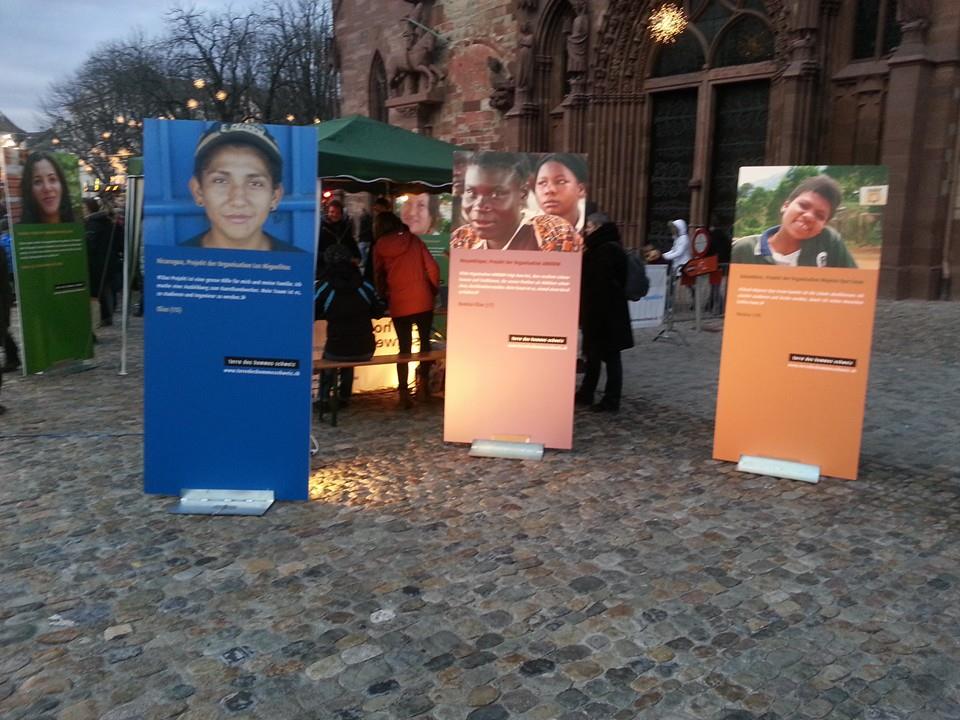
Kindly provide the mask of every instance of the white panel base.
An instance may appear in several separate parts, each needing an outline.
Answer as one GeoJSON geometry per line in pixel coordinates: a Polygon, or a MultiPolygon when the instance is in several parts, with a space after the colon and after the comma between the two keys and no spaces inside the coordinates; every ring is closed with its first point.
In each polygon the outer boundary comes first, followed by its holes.
{"type": "Polygon", "coordinates": [[[264,514],[274,502],[274,491],[225,490],[203,489],[191,489],[182,491],[180,500],[170,508],[169,512],[175,514],[238,515],[259,516],[264,514]]]}
{"type": "Polygon", "coordinates": [[[742,455],[737,467],[738,471],[801,481],[814,484],[818,483],[820,475],[820,470],[819,466],[765,457],[742,455]]]}
{"type": "Polygon", "coordinates": [[[544,444],[476,439],[471,445],[469,455],[476,457],[496,457],[500,458],[542,461],[544,444]]]}

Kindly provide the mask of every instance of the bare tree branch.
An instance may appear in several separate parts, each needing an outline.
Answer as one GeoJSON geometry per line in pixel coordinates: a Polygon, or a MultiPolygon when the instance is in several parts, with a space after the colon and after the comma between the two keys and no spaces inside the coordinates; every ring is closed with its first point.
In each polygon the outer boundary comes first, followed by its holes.
{"type": "Polygon", "coordinates": [[[71,76],[51,86],[44,100],[44,109],[62,147],[83,157],[104,182],[115,173],[118,157],[141,153],[141,120],[150,117],[215,119],[226,121],[255,120],[268,123],[286,122],[291,115],[298,124],[339,115],[339,81],[330,11],[326,0],[268,0],[258,12],[240,12],[230,8],[214,13],[179,7],[166,14],[164,32],[152,39],[139,34],[98,47],[71,76]]]}

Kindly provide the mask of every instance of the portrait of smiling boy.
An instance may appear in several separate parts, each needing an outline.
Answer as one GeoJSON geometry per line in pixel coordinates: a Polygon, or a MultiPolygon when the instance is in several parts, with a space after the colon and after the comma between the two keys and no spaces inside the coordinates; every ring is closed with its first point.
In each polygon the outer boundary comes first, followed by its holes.
{"type": "Polygon", "coordinates": [[[188,183],[194,202],[203,208],[210,225],[208,229],[184,242],[182,246],[226,249],[295,252],[304,251],[267,233],[263,227],[271,212],[276,211],[284,193],[282,181],[282,157],[276,141],[262,125],[246,123],[216,123],[202,134],[195,149],[193,174],[188,183]]]}
{"type": "Polygon", "coordinates": [[[731,259],[732,263],[765,264],[798,267],[843,267],[856,268],[857,264],[838,232],[828,225],[840,206],[843,198],[841,187],[835,179],[825,175],[819,175],[802,180],[790,193],[780,208],[780,224],[769,228],[760,234],[734,239],[731,259]]]}

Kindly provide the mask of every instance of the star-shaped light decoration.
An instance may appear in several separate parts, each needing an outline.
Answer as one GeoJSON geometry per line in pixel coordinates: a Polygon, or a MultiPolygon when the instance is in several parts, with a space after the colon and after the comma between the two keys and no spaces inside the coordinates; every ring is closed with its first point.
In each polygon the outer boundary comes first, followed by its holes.
{"type": "Polygon", "coordinates": [[[687,18],[683,10],[673,3],[665,3],[655,10],[650,16],[648,25],[650,34],[654,41],[663,44],[673,44],[686,28],[688,23],[687,18]]]}

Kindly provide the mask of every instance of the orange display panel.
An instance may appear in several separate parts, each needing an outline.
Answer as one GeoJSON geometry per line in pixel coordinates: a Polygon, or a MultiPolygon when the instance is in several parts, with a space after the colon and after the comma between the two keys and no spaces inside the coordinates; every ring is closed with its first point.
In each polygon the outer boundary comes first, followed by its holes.
{"type": "Polygon", "coordinates": [[[503,252],[456,249],[451,251],[446,387],[445,392],[444,441],[469,443],[476,439],[519,438],[554,448],[571,449],[573,437],[574,388],[577,347],[581,254],[577,253],[526,251],[503,252]]]}
{"type": "Polygon", "coordinates": [[[735,462],[744,454],[818,465],[823,475],[849,479],[857,477],[878,274],[875,270],[839,268],[786,268],[756,265],[731,265],[720,370],[713,457],[735,462]]]}

